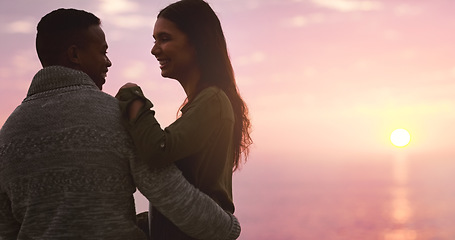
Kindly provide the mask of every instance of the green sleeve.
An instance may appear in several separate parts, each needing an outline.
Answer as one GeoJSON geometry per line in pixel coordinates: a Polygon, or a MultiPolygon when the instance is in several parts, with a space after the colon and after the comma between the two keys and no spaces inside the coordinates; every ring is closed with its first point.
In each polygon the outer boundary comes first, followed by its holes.
{"type": "Polygon", "coordinates": [[[221,112],[222,107],[216,93],[210,92],[207,94],[201,93],[191,104],[180,118],[168,127],[163,130],[155,118],[153,110],[150,110],[151,102],[144,97],[137,95],[140,89],[130,88],[128,93],[120,93],[124,96],[130,94],[129,98],[123,98],[121,105],[123,114],[126,119],[126,107],[131,98],[140,99],[145,99],[146,104],[140,111],[136,119],[127,123],[127,127],[132,137],[138,152],[138,156],[142,158],[152,160],[150,164],[152,168],[161,167],[190,155],[199,151],[209,142],[213,132],[217,129],[223,120],[221,112]]]}
{"type": "Polygon", "coordinates": [[[165,152],[169,159],[172,161],[178,160],[201,151],[207,147],[213,139],[212,139],[216,134],[215,132],[221,128],[225,119],[222,118],[223,107],[217,96],[210,92],[208,94],[203,92],[197,97],[185,111],[180,118],[165,129],[166,142],[165,143],[165,152]]]}
{"type": "Polygon", "coordinates": [[[165,136],[163,131],[154,116],[154,111],[150,109],[154,105],[144,95],[140,87],[135,87],[120,89],[116,96],[119,101],[119,105],[122,113],[123,122],[132,137],[137,153],[138,157],[147,161],[150,167],[155,168],[166,166],[171,162],[166,161],[164,153],[164,144],[165,136]],[[139,99],[145,102],[144,106],[140,109],[136,119],[130,120],[128,118],[128,106],[134,101],[139,99]]]}

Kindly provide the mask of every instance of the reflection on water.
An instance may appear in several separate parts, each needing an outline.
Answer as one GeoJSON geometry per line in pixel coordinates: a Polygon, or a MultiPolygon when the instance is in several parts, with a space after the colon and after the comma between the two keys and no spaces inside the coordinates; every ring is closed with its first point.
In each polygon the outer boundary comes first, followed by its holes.
{"type": "Polygon", "coordinates": [[[401,187],[407,187],[408,181],[408,164],[406,156],[403,154],[398,154],[393,162],[393,174],[396,186],[401,187]]]}
{"type": "Polygon", "coordinates": [[[416,239],[417,235],[416,231],[408,229],[397,229],[386,233],[384,237],[384,240],[412,240],[416,239]]]}
{"type": "Polygon", "coordinates": [[[393,199],[392,200],[392,218],[394,222],[394,223],[402,225],[407,223],[410,218],[412,214],[412,209],[411,209],[408,197],[408,189],[403,187],[398,187],[392,190],[392,192],[393,199]]]}
{"type": "Polygon", "coordinates": [[[385,231],[384,236],[384,240],[413,240],[417,239],[417,232],[411,229],[406,226],[410,220],[412,216],[413,212],[409,199],[409,194],[410,190],[408,184],[408,163],[405,155],[399,153],[393,163],[394,186],[391,190],[391,194],[392,198],[391,203],[391,217],[394,224],[394,229],[390,229],[385,231]]]}
{"type": "MultiPolygon", "coordinates": [[[[254,240],[258,239],[271,240],[406,240],[455,240],[455,186],[455,154],[448,156],[423,155],[381,156],[368,156],[351,159],[343,159],[316,161],[305,159],[299,162],[273,157],[274,161],[252,161],[234,177],[234,185],[236,208],[236,213],[242,224],[242,233],[239,240],[254,240]]],[[[267,159],[266,155],[258,159],[267,159]]]]}

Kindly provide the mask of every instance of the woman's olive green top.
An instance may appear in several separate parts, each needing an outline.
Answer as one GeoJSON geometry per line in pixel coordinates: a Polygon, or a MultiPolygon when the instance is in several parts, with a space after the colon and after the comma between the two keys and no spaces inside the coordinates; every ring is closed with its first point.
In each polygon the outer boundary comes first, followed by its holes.
{"type": "Polygon", "coordinates": [[[234,154],[233,149],[233,138],[234,116],[231,104],[226,94],[220,89],[216,87],[209,87],[201,91],[192,102],[183,107],[181,117],[163,130],[154,116],[154,111],[150,109],[153,105],[143,94],[139,87],[121,89],[116,97],[120,98],[123,115],[127,120],[127,107],[133,100],[140,99],[145,100],[145,105],[140,111],[136,119],[127,122],[127,128],[131,135],[137,148],[139,157],[147,160],[152,168],[160,167],[174,162],[181,170],[188,181],[215,200],[226,211],[233,213],[234,209],[232,198],[232,175],[234,154]]]}

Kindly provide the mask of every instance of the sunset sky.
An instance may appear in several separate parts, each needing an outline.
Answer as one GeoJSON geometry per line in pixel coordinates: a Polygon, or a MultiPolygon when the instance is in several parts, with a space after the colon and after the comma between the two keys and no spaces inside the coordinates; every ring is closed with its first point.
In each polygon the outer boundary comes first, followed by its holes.
{"type": "MultiPolygon", "coordinates": [[[[435,154],[455,157],[455,36],[455,1],[450,0],[250,0],[207,0],[220,18],[224,30],[239,89],[249,107],[253,125],[254,144],[250,160],[236,176],[245,178],[249,174],[253,175],[255,167],[265,163],[281,165],[280,161],[301,161],[319,159],[330,162],[340,161],[346,157],[392,155],[399,151],[406,151],[410,154],[435,154]],[[406,147],[398,150],[390,142],[390,133],[397,128],[405,128],[411,133],[411,143],[406,147]]],[[[150,53],[153,44],[152,31],[157,12],[173,1],[165,0],[16,0],[0,2],[0,126],[25,96],[32,77],[40,68],[34,45],[37,23],[46,13],[61,7],[83,9],[92,12],[101,18],[109,47],[108,55],[113,63],[103,90],[113,96],[125,82],[134,82],[140,85],[156,107],[158,121],[165,127],[174,120],[179,107],[186,96],[177,81],[161,78],[158,63],[150,53]]]]}

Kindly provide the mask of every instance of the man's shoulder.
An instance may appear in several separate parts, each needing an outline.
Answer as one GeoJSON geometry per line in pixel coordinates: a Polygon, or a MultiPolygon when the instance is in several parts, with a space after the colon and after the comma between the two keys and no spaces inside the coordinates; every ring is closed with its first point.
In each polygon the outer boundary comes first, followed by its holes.
{"type": "Polygon", "coordinates": [[[109,106],[113,107],[118,108],[118,100],[114,97],[109,94],[104,92],[97,89],[90,88],[86,88],[84,89],[80,89],[76,91],[72,94],[74,98],[78,99],[87,103],[100,106],[109,106]]]}

